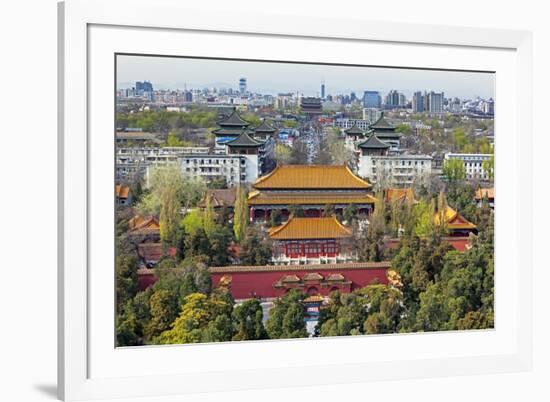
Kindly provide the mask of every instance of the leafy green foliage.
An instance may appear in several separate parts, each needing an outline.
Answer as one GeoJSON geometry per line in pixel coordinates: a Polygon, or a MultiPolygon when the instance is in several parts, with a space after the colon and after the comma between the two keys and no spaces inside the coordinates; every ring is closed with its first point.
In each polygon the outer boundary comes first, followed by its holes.
{"type": "Polygon", "coordinates": [[[137,273],[138,266],[137,265],[137,256],[134,254],[127,254],[119,253],[116,257],[115,263],[116,281],[116,290],[117,310],[120,311],[121,307],[136,295],[138,289],[137,286],[137,282],[138,278],[137,273]]]}
{"type": "Polygon", "coordinates": [[[266,323],[266,329],[270,339],[301,338],[308,336],[305,325],[304,305],[303,307],[304,294],[297,290],[292,290],[283,297],[276,300],[273,307],[270,312],[270,315],[266,323]]]}
{"type": "Polygon", "coordinates": [[[460,159],[445,159],[443,166],[443,174],[449,182],[463,180],[466,178],[466,171],[464,161],[460,159]]]}
{"type": "Polygon", "coordinates": [[[251,226],[247,231],[246,236],[241,243],[240,259],[242,264],[247,265],[265,265],[269,263],[272,257],[272,246],[265,235],[261,235],[257,228],[251,226]]]}
{"type": "Polygon", "coordinates": [[[347,294],[332,292],[330,304],[323,309],[317,327],[317,332],[322,336],[334,336],[385,333],[395,333],[398,327],[401,315],[404,309],[402,293],[398,290],[385,285],[374,284],[347,294]]]}
{"type": "Polygon", "coordinates": [[[192,293],[184,298],[180,313],[171,326],[171,329],[164,331],[155,341],[161,344],[171,344],[194,343],[209,341],[215,342],[231,340],[231,334],[230,315],[233,307],[230,299],[218,295],[214,293],[209,296],[201,293],[192,293]]]}
{"type": "Polygon", "coordinates": [[[256,299],[250,299],[235,307],[233,311],[232,316],[235,333],[232,339],[235,340],[252,340],[265,339],[268,337],[262,321],[263,317],[263,311],[260,302],[256,299]]]}
{"type": "Polygon", "coordinates": [[[247,193],[244,187],[240,186],[237,189],[235,205],[234,218],[234,223],[233,225],[235,238],[237,242],[241,242],[244,238],[246,233],[249,219],[248,205],[247,198],[247,193]]]}

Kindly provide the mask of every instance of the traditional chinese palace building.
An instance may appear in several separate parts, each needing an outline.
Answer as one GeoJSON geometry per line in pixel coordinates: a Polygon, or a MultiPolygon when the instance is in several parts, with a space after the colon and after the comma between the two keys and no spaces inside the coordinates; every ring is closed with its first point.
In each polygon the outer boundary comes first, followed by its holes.
{"type": "Polygon", "coordinates": [[[354,261],[356,257],[352,250],[350,242],[353,232],[342,224],[333,216],[313,218],[292,217],[283,224],[270,229],[268,235],[274,243],[273,264],[310,264],[337,263],[354,261]]]}
{"type": "Polygon", "coordinates": [[[395,202],[400,203],[404,202],[411,203],[416,203],[415,196],[413,188],[388,188],[384,190],[384,198],[387,203],[391,203],[395,202]]]}
{"type": "Polygon", "coordinates": [[[322,106],[320,98],[310,97],[301,97],[300,107],[302,112],[307,115],[312,116],[318,115],[322,114],[322,106]]]}
{"type": "Polygon", "coordinates": [[[218,122],[218,127],[211,132],[216,136],[216,144],[222,144],[235,139],[245,130],[251,125],[241,117],[235,109],[228,117],[224,118],[218,122]]]}
{"type": "Polygon", "coordinates": [[[483,201],[487,201],[490,207],[490,208],[494,209],[494,187],[492,188],[480,188],[476,190],[475,195],[474,197],[476,201],[478,206],[481,207],[483,203],[483,201]]]}
{"type": "Polygon", "coordinates": [[[368,214],[373,210],[375,199],[370,193],[371,184],[357,176],[346,166],[326,165],[280,165],[270,173],[258,179],[253,186],[254,190],[249,194],[248,202],[251,221],[259,221],[269,219],[273,210],[279,210],[283,220],[287,220],[292,209],[298,208],[303,209],[305,217],[320,217],[327,205],[332,205],[337,213],[341,213],[347,206],[354,205],[357,209],[358,214],[368,214]]]}
{"type": "Polygon", "coordinates": [[[390,261],[386,262],[372,262],[329,264],[290,265],[286,266],[275,265],[259,266],[237,266],[211,267],[210,270],[213,287],[227,287],[235,300],[240,300],[252,298],[270,299],[282,296],[292,289],[298,289],[311,296],[316,295],[328,296],[330,292],[338,290],[347,293],[359,288],[376,283],[388,284],[388,272],[390,268],[390,261]]]}
{"type": "Polygon", "coordinates": [[[257,127],[254,128],[254,137],[259,140],[263,140],[264,141],[269,139],[270,138],[274,138],[277,132],[277,129],[272,126],[264,119],[261,124],[257,127]]]}
{"type": "Polygon", "coordinates": [[[477,234],[477,226],[471,222],[466,219],[455,210],[447,205],[446,210],[441,213],[437,212],[434,217],[434,222],[436,225],[440,225],[442,220],[450,236],[458,236],[467,237],[470,233],[477,234]]]}
{"type": "Polygon", "coordinates": [[[382,111],[380,118],[375,122],[369,126],[370,129],[368,133],[370,135],[374,134],[377,138],[390,145],[390,151],[398,151],[400,147],[400,133],[396,132],[395,127],[386,120],[382,111]]]}
{"type": "MultiPolygon", "coordinates": [[[[274,137],[277,130],[270,125],[264,120],[258,127],[254,128],[250,127],[250,123],[244,120],[235,109],[229,116],[224,118],[218,122],[218,127],[211,132],[216,136],[215,145],[215,153],[227,155],[230,157],[240,157],[241,162],[239,168],[238,183],[248,182],[252,178],[256,179],[259,175],[264,174],[273,168],[272,158],[274,149],[274,137]]],[[[210,168],[215,171],[221,167],[214,165],[210,168]]],[[[230,185],[236,184],[232,179],[230,185]]]]}

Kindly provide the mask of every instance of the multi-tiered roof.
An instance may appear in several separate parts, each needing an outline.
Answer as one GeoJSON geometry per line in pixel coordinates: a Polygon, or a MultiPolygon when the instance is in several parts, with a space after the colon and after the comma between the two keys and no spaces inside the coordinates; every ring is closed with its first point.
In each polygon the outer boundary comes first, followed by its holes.
{"type": "Polygon", "coordinates": [[[399,140],[400,134],[395,131],[395,127],[385,119],[383,111],[378,120],[369,126],[370,130],[380,139],[384,141],[385,140],[399,140]]]}
{"type": "Polygon", "coordinates": [[[242,132],[244,130],[248,128],[250,124],[246,121],[238,114],[237,110],[234,110],[228,117],[218,122],[219,127],[213,130],[212,133],[215,134],[218,139],[222,139],[226,141],[233,138],[237,138],[242,132]]]}
{"type": "Polygon", "coordinates": [[[373,133],[372,133],[367,140],[364,141],[358,144],[358,147],[363,150],[386,150],[390,148],[390,145],[387,143],[378,138],[377,134],[373,133]]]}
{"type": "Polygon", "coordinates": [[[248,204],[253,207],[258,206],[282,206],[297,205],[310,206],[314,205],[323,206],[327,204],[350,205],[374,205],[375,199],[368,192],[371,186],[367,181],[357,177],[346,165],[280,165],[267,175],[258,179],[254,185],[255,190],[249,194],[248,204]]]}
{"type": "Polygon", "coordinates": [[[308,114],[321,114],[322,112],[322,107],[321,100],[320,98],[310,97],[304,97],[302,98],[301,99],[300,106],[303,113],[308,114]]]}
{"type": "Polygon", "coordinates": [[[270,173],[258,179],[253,187],[259,190],[270,189],[288,190],[291,189],[316,190],[341,190],[345,189],[358,190],[368,190],[371,186],[369,183],[355,175],[346,165],[279,165],[270,173]]]}
{"type": "Polygon", "coordinates": [[[366,136],[366,132],[357,126],[357,122],[355,121],[352,126],[348,129],[344,130],[344,133],[348,136],[357,138],[366,136]]]}
{"type": "Polygon", "coordinates": [[[264,119],[261,124],[253,129],[255,138],[260,139],[266,140],[266,139],[274,137],[275,133],[276,133],[277,129],[272,126],[264,119]]]}
{"type": "Polygon", "coordinates": [[[306,217],[292,217],[283,224],[269,229],[269,237],[274,240],[297,240],[320,239],[331,239],[348,238],[352,236],[352,231],[344,226],[333,216],[329,217],[310,218],[306,217]]]}
{"type": "Polygon", "coordinates": [[[257,148],[263,145],[264,143],[253,138],[249,135],[246,129],[241,131],[238,137],[235,138],[226,142],[226,145],[231,148],[257,148]]]}

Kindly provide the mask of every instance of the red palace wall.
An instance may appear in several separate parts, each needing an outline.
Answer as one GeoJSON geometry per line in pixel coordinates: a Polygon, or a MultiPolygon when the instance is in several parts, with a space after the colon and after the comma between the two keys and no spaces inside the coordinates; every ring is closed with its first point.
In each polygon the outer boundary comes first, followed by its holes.
{"type": "Polygon", "coordinates": [[[327,295],[333,290],[338,289],[343,292],[349,292],[373,283],[378,283],[387,284],[388,282],[386,275],[387,268],[347,269],[332,269],[302,270],[291,269],[285,270],[282,265],[280,270],[276,270],[249,272],[212,272],[212,283],[213,287],[217,287],[222,277],[231,277],[231,282],[230,289],[234,299],[245,299],[253,297],[266,298],[280,297],[286,293],[288,289],[296,287],[304,291],[304,293],[327,295]],[[301,279],[300,286],[290,282],[286,287],[277,287],[274,285],[287,275],[295,275],[301,279]],[[318,281],[302,281],[305,274],[314,272],[324,276],[324,280],[318,281]],[[332,274],[341,274],[345,278],[343,282],[331,282],[325,280],[332,274]]]}

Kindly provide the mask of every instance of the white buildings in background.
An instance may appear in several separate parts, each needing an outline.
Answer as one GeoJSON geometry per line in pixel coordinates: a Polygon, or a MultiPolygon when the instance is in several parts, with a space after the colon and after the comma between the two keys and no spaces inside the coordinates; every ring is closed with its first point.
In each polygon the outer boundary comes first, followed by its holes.
{"type": "Polygon", "coordinates": [[[363,108],[363,120],[374,122],[378,120],[381,116],[382,113],[380,109],[374,108],[363,108]]]}
{"type": "Polygon", "coordinates": [[[380,187],[398,187],[402,188],[414,185],[427,184],[432,172],[432,157],[427,155],[411,155],[403,154],[401,155],[361,155],[359,161],[358,168],[358,172],[360,176],[368,178],[372,183],[380,187]]]}
{"type": "Polygon", "coordinates": [[[244,155],[238,154],[228,154],[224,153],[216,154],[211,153],[209,147],[117,147],[116,154],[115,174],[117,182],[128,183],[143,179],[147,179],[152,168],[170,163],[179,165],[183,173],[188,175],[201,177],[208,181],[217,178],[224,178],[229,186],[255,182],[260,173],[259,158],[257,154],[244,155]]]}
{"type": "Polygon", "coordinates": [[[345,130],[345,129],[349,129],[355,125],[359,128],[364,131],[368,130],[370,125],[374,120],[357,119],[341,118],[337,118],[334,122],[334,126],[345,130]]]}
{"type": "Polygon", "coordinates": [[[466,174],[466,178],[472,180],[489,180],[490,178],[488,174],[483,167],[483,162],[491,159],[492,154],[477,154],[455,153],[449,153],[445,154],[445,160],[458,159],[463,161],[466,174]]]}
{"type": "Polygon", "coordinates": [[[258,155],[186,155],[179,158],[178,161],[184,174],[201,177],[207,181],[210,181],[217,178],[224,178],[229,187],[246,183],[254,183],[258,177],[258,155]]]}

